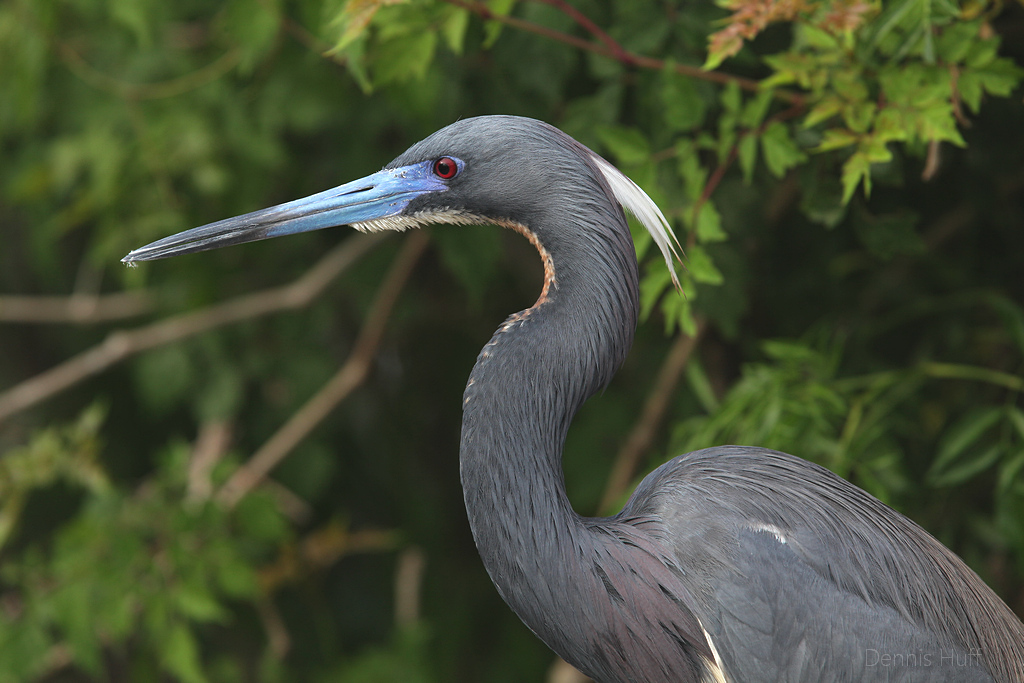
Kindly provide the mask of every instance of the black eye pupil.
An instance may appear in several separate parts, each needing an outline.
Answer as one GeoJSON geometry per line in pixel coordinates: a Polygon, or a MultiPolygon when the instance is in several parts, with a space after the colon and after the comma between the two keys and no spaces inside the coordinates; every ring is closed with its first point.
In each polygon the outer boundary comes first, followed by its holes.
{"type": "Polygon", "coordinates": [[[446,157],[437,160],[434,165],[434,172],[440,177],[444,179],[449,179],[455,176],[458,170],[457,165],[453,159],[446,157]]]}

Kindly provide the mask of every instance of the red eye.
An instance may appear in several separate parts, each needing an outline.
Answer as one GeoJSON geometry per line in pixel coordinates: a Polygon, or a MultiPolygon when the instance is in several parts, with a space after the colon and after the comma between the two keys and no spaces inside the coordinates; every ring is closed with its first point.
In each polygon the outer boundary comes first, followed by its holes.
{"type": "Polygon", "coordinates": [[[455,160],[449,157],[443,157],[435,161],[433,168],[435,174],[442,179],[451,179],[457,174],[459,169],[455,160]]]}

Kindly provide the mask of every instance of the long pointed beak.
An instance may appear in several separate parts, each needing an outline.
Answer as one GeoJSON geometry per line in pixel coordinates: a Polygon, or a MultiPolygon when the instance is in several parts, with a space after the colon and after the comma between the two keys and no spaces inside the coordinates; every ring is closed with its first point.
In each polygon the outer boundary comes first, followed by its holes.
{"type": "Polygon", "coordinates": [[[269,238],[389,217],[401,213],[412,199],[423,194],[447,190],[447,185],[432,173],[430,161],[386,170],[314,195],[243,215],[215,222],[167,237],[130,252],[122,261],[127,264],[176,256],[269,238]]]}

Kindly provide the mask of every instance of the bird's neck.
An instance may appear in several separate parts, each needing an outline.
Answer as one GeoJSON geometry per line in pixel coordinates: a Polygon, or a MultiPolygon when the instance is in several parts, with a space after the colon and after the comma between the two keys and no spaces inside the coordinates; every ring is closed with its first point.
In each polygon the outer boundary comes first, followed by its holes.
{"type": "Polygon", "coordinates": [[[559,636],[545,621],[544,606],[570,612],[584,606],[572,603],[580,588],[571,585],[591,543],[589,527],[573,510],[566,495],[561,464],[562,447],[573,416],[587,398],[604,387],[621,364],[632,342],[637,316],[637,273],[634,251],[621,212],[614,233],[601,233],[602,244],[541,245],[531,231],[524,231],[541,253],[547,273],[545,290],[535,306],[510,317],[481,351],[465,392],[461,452],[461,473],[469,521],[483,561],[500,593],[526,624],[558,651],[559,636]],[[580,247],[589,254],[572,253],[580,247]]]}

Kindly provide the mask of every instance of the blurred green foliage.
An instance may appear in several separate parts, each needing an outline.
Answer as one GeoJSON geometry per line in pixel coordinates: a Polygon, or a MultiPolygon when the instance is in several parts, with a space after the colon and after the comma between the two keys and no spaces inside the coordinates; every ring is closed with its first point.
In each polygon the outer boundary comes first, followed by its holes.
{"type": "MultiPolygon", "coordinates": [[[[688,449],[729,442],[780,448],[826,465],[912,517],[966,559],[1019,613],[1024,613],[1024,123],[1024,4],[925,0],[683,3],[624,0],[229,0],[221,3],[130,0],[10,0],[0,6],[0,409],[22,383],[85,352],[119,349],[116,333],[293,281],[349,237],[346,230],[324,231],[126,269],[117,262],[129,250],[175,231],[319,191],[375,170],[417,139],[462,116],[509,112],[548,120],[616,162],[664,208],[687,252],[680,297],[642,229],[633,232],[643,267],[643,315],[635,350],[609,390],[583,407],[565,449],[566,484],[580,513],[598,513],[606,478],[678,331],[704,329],[644,467],[688,449]],[[80,317],[49,323],[19,321],[10,295],[67,297],[71,304],[122,290],[144,292],[151,308],[125,319],[80,317]]],[[[495,228],[431,227],[431,245],[390,316],[369,377],[273,471],[273,483],[228,505],[218,491],[343,364],[402,238],[393,237],[360,258],[305,308],[255,317],[138,354],[0,419],[0,681],[542,681],[552,656],[501,603],[475,555],[459,492],[457,454],[462,387],[476,352],[507,314],[533,303],[541,271],[529,244],[495,228]],[[423,549],[422,575],[401,560],[409,548],[423,549]],[[205,436],[228,431],[234,437],[211,447],[205,436]]]]}

